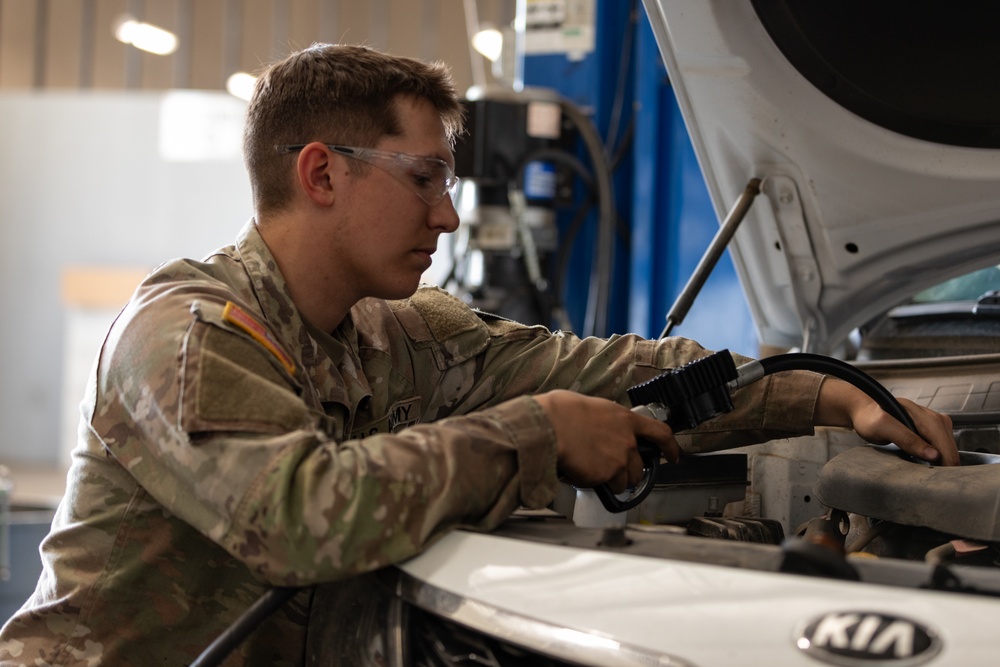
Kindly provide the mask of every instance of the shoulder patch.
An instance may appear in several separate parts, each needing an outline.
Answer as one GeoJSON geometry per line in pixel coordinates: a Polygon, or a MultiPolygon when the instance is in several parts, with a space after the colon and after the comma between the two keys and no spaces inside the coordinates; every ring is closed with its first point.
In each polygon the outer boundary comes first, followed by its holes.
{"type": "Polygon", "coordinates": [[[184,369],[181,379],[182,384],[180,418],[181,427],[189,433],[204,433],[224,431],[242,431],[258,433],[280,433],[306,427],[311,423],[310,410],[290,378],[268,352],[257,341],[230,328],[201,322],[187,338],[184,354],[184,369]]]}
{"type": "Polygon", "coordinates": [[[278,344],[267,329],[234,303],[229,300],[223,311],[223,319],[244,331],[276,357],[289,374],[294,375],[296,368],[294,361],[278,344]]]}

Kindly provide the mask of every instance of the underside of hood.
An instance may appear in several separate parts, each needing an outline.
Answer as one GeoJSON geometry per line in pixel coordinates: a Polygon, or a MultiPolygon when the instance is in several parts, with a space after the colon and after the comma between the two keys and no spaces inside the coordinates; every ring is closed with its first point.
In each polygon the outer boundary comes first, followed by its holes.
{"type": "Polygon", "coordinates": [[[851,331],[924,288],[1000,260],[1000,43],[993,29],[1000,24],[1000,5],[903,0],[880,2],[799,3],[782,0],[643,0],[720,221],[753,178],[762,179],[762,189],[729,246],[763,345],[835,354],[851,331]]]}

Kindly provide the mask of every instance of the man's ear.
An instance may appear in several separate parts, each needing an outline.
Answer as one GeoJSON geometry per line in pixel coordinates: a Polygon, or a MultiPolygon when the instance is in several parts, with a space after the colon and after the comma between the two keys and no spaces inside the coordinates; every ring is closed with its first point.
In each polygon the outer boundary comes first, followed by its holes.
{"type": "Polygon", "coordinates": [[[332,162],[332,157],[325,145],[319,142],[313,142],[306,145],[299,153],[296,163],[296,177],[301,188],[306,196],[317,205],[324,206],[332,205],[334,198],[333,170],[335,166],[332,162]]]}

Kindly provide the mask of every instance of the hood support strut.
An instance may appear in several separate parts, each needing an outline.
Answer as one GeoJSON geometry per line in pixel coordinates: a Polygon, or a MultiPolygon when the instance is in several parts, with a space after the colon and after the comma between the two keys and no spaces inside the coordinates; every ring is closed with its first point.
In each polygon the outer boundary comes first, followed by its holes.
{"type": "Polygon", "coordinates": [[[711,272],[715,267],[750,207],[755,197],[760,193],[762,181],[756,177],[751,179],[729,212],[689,280],[666,316],[666,325],[659,337],[664,338],[669,335],[674,326],[679,325],[684,319],[711,272]]]}

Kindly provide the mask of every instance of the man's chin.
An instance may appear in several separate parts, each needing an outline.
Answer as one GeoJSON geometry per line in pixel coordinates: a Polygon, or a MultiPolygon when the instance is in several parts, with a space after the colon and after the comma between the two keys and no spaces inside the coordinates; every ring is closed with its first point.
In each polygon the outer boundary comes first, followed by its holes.
{"type": "Polygon", "coordinates": [[[421,280],[416,280],[411,283],[400,285],[384,290],[378,297],[387,300],[397,300],[409,298],[415,293],[421,284],[421,280]]]}

